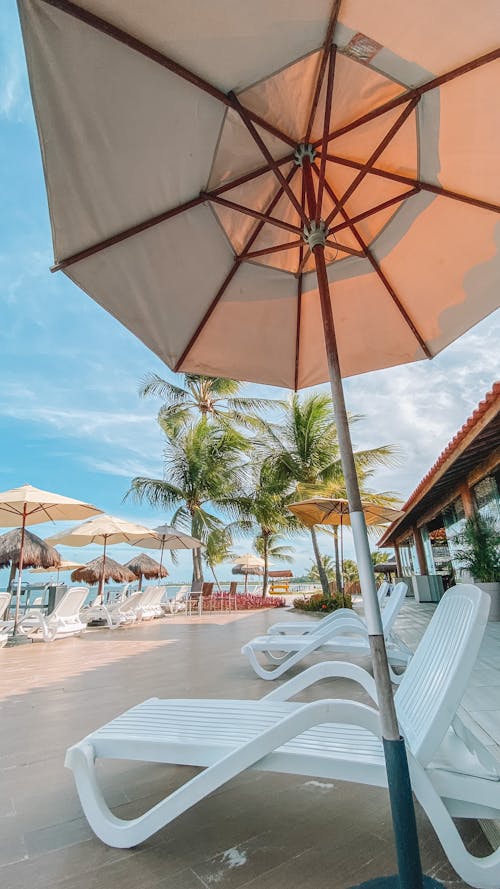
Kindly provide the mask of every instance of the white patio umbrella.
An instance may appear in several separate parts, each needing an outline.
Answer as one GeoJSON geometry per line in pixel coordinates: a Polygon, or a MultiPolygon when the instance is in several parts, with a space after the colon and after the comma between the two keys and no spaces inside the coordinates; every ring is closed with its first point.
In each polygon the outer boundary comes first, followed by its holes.
{"type": "Polygon", "coordinates": [[[341,377],[431,357],[498,306],[500,263],[495,241],[500,195],[497,161],[500,136],[497,70],[500,3],[484,0],[479,7],[463,0],[384,0],[333,0],[254,0],[249,4],[196,0],[188,4],[148,0],[147,8],[114,0],[18,0],[48,189],[57,268],[66,274],[138,336],[173,369],[299,388],[330,380],[374,663],[397,834],[401,883],[406,887],[420,885],[420,865],[404,746],[399,739],[365,523],[353,462],[341,377]]]}
{"type": "Polygon", "coordinates": [[[144,526],[109,515],[101,515],[97,517],[47,539],[49,543],[76,547],[85,546],[91,543],[97,543],[103,545],[103,556],[97,596],[102,596],[104,584],[107,546],[120,543],[128,543],[134,546],[144,546],[147,538],[155,539],[154,532],[144,526]]]}
{"type": "Polygon", "coordinates": [[[248,585],[248,575],[264,575],[265,560],[251,553],[246,553],[241,556],[237,556],[232,560],[234,564],[232,571],[233,574],[241,574],[245,576],[245,594],[247,593],[248,585]]]}
{"type": "MultiPolygon", "coordinates": [[[[69,560],[61,560],[60,564],[57,567],[57,579],[58,581],[60,572],[73,571],[79,568],[83,567],[82,563],[69,560]]],[[[35,568],[31,569],[30,573],[37,574],[39,573],[42,574],[54,573],[54,568],[35,568]]]]}
{"type": "Polygon", "coordinates": [[[0,493],[0,527],[21,527],[21,538],[14,627],[11,642],[21,643],[26,641],[26,637],[17,633],[23,566],[24,543],[26,526],[52,521],[58,521],[84,518],[101,513],[100,509],[84,502],[51,492],[45,491],[28,484],[0,493]]]}
{"type": "Polygon", "coordinates": [[[152,540],[150,545],[148,544],[147,548],[160,549],[160,566],[164,565],[163,564],[164,549],[199,549],[203,547],[203,543],[199,540],[191,536],[180,531],[175,527],[164,524],[154,529],[153,532],[157,537],[157,541],[152,540]]]}

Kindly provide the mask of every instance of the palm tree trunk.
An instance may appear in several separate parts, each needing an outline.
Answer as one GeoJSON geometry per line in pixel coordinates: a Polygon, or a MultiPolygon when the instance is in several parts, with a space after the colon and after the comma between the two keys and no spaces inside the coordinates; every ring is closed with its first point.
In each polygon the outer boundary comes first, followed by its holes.
{"type": "Polygon", "coordinates": [[[326,598],[330,598],[330,592],[328,580],[323,564],[320,553],[314,526],[310,528],[313,549],[318,569],[321,584],[323,592],[326,598]]]}
{"type": "Polygon", "coordinates": [[[221,592],[221,588],[220,583],[215,573],[214,566],[213,564],[210,564],[210,568],[219,592],[221,592]]]}
{"type": "Polygon", "coordinates": [[[342,578],[340,568],[339,546],[338,531],[338,526],[333,526],[334,546],[335,568],[336,585],[337,589],[337,594],[343,592],[342,578]]]}
{"type": "Polygon", "coordinates": [[[268,578],[268,562],[269,558],[268,553],[268,536],[264,533],[262,534],[263,546],[264,569],[263,580],[263,584],[262,599],[266,596],[267,592],[268,578]]]}

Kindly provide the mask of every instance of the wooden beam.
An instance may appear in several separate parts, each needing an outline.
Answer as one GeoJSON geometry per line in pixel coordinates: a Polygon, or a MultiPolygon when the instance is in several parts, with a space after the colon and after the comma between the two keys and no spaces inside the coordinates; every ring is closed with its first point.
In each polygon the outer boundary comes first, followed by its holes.
{"type": "Polygon", "coordinates": [[[419,96],[410,101],[370,156],[368,160],[364,163],[359,172],[351,184],[340,198],[337,205],[331,212],[325,221],[326,226],[329,227],[333,219],[344,206],[349,197],[353,194],[355,190],[361,183],[371,168],[414,110],[419,100],[419,96]]]}
{"type": "Polygon", "coordinates": [[[319,100],[324,76],[335,29],[340,11],[341,0],[334,0],[321,56],[320,64],[311,106],[308,122],[304,139],[305,144],[309,142],[319,100]]]}
{"type": "Polygon", "coordinates": [[[321,218],[321,213],[323,198],[324,185],[326,166],[326,157],[328,141],[328,131],[331,115],[332,102],[335,71],[335,66],[337,50],[337,46],[333,44],[330,50],[327,81],[325,103],[324,122],[323,127],[322,155],[320,163],[318,187],[315,220],[317,226],[321,218]]]}
{"type": "Polygon", "coordinates": [[[243,214],[293,233],[300,236],[302,235],[302,230],[298,227],[272,216],[223,198],[207,192],[202,192],[201,194],[207,202],[215,203],[243,214]]]}

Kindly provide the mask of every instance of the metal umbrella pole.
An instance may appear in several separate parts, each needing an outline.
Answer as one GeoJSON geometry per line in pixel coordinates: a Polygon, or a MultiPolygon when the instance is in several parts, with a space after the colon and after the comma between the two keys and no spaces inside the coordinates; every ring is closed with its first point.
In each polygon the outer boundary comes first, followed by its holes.
{"type": "Polygon", "coordinates": [[[316,197],[312,176],[311,162],[313,155],[311,146],[299,146],[296,157],[302,169],[310,220],[304,231],[304,237],[314,257],[318,284],[331,389],[341,460],[349,504],[350,518],[362,591],[378,700],[399,871],[399,886],[403,889],[423,889],[423,879],[413,799],[405,743],[400,734],[389,673],[385,643],[367,531],[355,465],[342,383],[324,251],[327,237],[327,226],[319,217],[322,207],[316,197]]]}

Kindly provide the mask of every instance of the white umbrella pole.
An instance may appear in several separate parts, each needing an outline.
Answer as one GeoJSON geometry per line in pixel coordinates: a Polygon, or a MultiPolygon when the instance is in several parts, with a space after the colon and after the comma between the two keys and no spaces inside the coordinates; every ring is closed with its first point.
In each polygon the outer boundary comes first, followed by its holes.
{"type": "Polygon", "coordinates": [[[399,872],[399,889],[423,889],[423,879],[413,799],[405,743],[400,735],[391,684],[380,610],[377,597],[375,577],[371,556],[365,516],[363,511],[346,410],[324,252],[327,234],[325,224],[318,218],[316,197],[312,176],[310,157],[307,151],[297,158],[302,167],[305,191],[307,198],[310,222],[304,233],[315,262],[332,396],[342,467],[347,491],[352,529],[360,579],[377,693],[399,872]]]}
{"type": "Polygon", "coordinates": [[[25,530],[27,510],[27,504],[24,504],[23,509],[22,527],[21,534],[20,552],[18,570],[18,577],[16,599],[15,619],[14,623],[13,636],[16,637],[17,633],[19,617],[19,611],[22,581],[23,561],[24,550],[25,530]]]}

